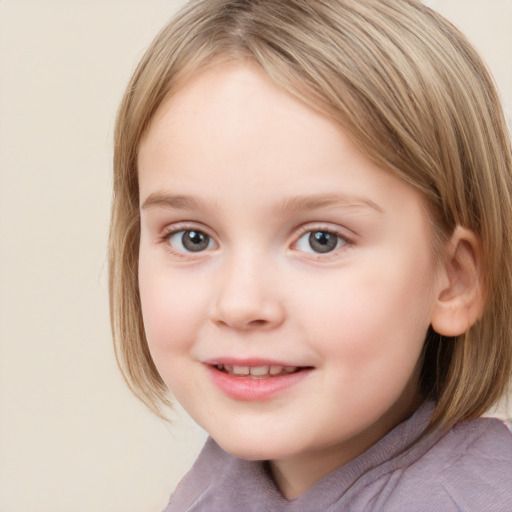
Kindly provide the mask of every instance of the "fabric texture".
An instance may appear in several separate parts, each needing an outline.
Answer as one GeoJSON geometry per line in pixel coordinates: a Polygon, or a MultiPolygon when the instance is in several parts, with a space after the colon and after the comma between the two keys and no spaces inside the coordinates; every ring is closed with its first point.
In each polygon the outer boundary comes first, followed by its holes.
{"type": "Polygon", "coordinates": [[[210,437],[192,468],[180,483],[163,512],[332,512],[337,511],[350,512],[391,511],[431,512],[436,511],[512,512],[512,435],[503,423],[496,419],[484,418],[469,422],[461,422],[447,432],[438,432],[419,438],[428,422],[434,407],[432,403],[427,403],[360,456],[329,474],[296,499],[288,500],[281,495],[268,472],[264,462],[243,460],[226,453],[210,437]]]}

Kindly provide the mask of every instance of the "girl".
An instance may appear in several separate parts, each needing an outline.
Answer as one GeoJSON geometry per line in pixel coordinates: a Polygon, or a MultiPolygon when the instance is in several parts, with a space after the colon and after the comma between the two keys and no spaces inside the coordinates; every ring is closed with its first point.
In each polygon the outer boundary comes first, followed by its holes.
{"type": "Polygon", "coordinates": [[[512,239],[511,150],[505,122],[492,80],[474,49],[449,22],[414,0],[205,0],[192,2],[158,36],[140,63],[123,99],[116,126],[114,197],[110,251],[112,324],[119,362],[131,389],[158,414],[164,415],[169,389],[211,437],[196,462],[171,499],[166,511],[224,511],[512,510],[512,436],[499,420],[477,419],[504,393],[511,371],[512,239]]]}

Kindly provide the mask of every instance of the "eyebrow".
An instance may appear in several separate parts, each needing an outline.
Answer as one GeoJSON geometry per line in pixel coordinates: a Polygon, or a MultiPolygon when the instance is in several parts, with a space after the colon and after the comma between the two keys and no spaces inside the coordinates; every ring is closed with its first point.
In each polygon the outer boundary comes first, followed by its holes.
{"type": "Polygon", "coordinates": [[[175,195],[169,194],[151,193],[145,200],[141,206],[141,209],[146,209],[150,207],[157,206],[175,209],[191,210],[199,207],[202,202],[191,196],[185,195],[175,195]]]}
{"type": "MultiPolygon", "coordinates": [[[[300,195],[287,198],[276,205],[275,209],[277,213],[282,213],[298,211],[305,211],[328,207],[361,208],[373,210],[380,214],[384,213],[383,209],[373,201],[369,199],[355,196],[332,194],[321,194],[319,195],[300,195]]],[[[199,208],[204,208],[205,204],[201,200],[189,195],[177,195],[161,193],[151,193],[144,201],[141,206],[141,210],[156,206],[180,210],[191,210],[199,208]]]]}
{"type": "Polygon", "coordinates": [[[359,209],[361,208],[373,210],[380,214],[384,213],[383,209],[376,203],[369,199],[355,196],[336,194],[322,194],[320,195],[301,195],[288,198],[277,206],[277,211],[281,212],[311,210],[328,207],[338,207],[359,209]]]}

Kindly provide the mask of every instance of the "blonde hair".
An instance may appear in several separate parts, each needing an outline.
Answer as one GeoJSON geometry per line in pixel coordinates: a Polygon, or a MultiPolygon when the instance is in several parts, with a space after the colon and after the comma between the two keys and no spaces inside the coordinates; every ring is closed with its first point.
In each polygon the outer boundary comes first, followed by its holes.
{"type": "Polygon", "coordinates": [[[279,86],[340,124],[362,151],[382,167],[421,191],[434,227],[436,247],[459,225],[472,230],[480,240],[486,305],[481,319],[463,335],[447,340],[430,329],[426,340],[422,363],[421,384],[424,396],[438,401],[430,426],[447,425],[481,415],[502,395],[508,384],[512,365],[512,222],[511,181],[512,161],[510,141],[495,85],[483,62],[461,33],[442,17],[416,0],[208,0],[191,2],[160,33],[145,54],[129,84],[119,110],[115,131],[114,194],[110,242],[110,288],[112,328],[119,365],[132,391],[156,413],[162,415],[162,405],[169,405],[168,392],[150,357],[144,331],[138,288],[139,201],[137,162],[139,143],[161,102],[191,75],[220,58],[255,62],[279,86]]]}

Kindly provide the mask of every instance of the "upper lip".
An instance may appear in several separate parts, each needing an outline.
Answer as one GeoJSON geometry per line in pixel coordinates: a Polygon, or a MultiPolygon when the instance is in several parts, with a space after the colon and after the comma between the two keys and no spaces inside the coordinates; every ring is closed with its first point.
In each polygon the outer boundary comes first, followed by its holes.
{"type": "Polygon", "coordinates": [[[247,358],[225,357],[218,357],[216,358],[211,358],[204,361],[204,364],[215,366],[216,365],[227,365],[245,367],[277,366],[286,367],[304,367],[307,365],[298,364],[287,361],[285,362],[271,359],[261,358],[247,358]]]}

